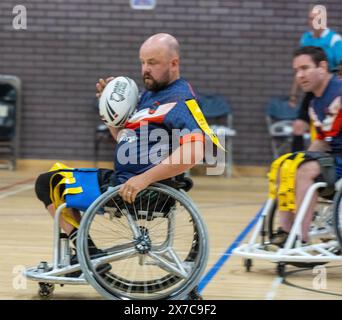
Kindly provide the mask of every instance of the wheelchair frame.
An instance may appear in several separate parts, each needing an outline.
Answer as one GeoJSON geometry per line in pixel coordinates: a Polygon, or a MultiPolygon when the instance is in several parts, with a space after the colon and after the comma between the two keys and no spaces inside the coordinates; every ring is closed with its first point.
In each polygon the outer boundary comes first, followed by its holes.
{"type": "Polygon", "coordinates": [[[87,283],[84,277],[73,278],[71,277],[64,277],[63,275],[76,271],[80,271],[80,264],[71,265],[66,261],[68,255],[70,260],[70,254],[61,249],[61,244],[63,237],[61,232],[60,223],[60,219],[62,211],[67,206],[65,202],[57,208],[54,219],[54,227],[53,250],[53,259],[51,264],[43,261],[36,267],[27,268],[25,273],[26,277],[31,280],[50,283],[61,284],[87,284],[87,283]]]}
{"type": "MultiPolygon", "coordinates": [[[[265,204],[255,227],[250,238],[248,243],[241,245],[234,250],[233,254],[244,258],[244,264],[248,272],[252,265],[252,259],[258,259],[278,263],[277,270],[280,276],[284,276],[284,268],[279,268],[279,266],[283,266],[287,263],[302,263],[304,267],[306,263],[308,265],[323,264],[335,261],[342,261],[342,256],[334,253],[335,249],[341,246],[334,238],[326,242],[303,245],[299,239],[301,239],[301,225],[314,193],[319,189],[327,186],[326,182],[316,182],[308,190],[298,211],[291,230],[284,246],[276,251],[270,251],[266,249],[270,243],[264,240],[267,233],[266,226],[266,221],[270,214],[274,210],[275,203],[275,199],[268,199],[265,204]],[[261,242],[258,242],[258,236],[261,236],[261,242]]],[[[311,234],[309,231],[309,237],[318,237],[321,235],[319,230],[314,230],[311,234]]]]}
{"type": "MultiPolygon", "coordinates": [[[[115,297],[98,286],[91,277],[93,273],[89,268],[89,262],[95,268],[100,265],[115,259],[115,256],[108,255],[92,259],[85,254],[87,239],[84,229],[86,226],[86,217],[98,214],[96,207],[119,191],[120,186],[111,188],[96,199],[83,215],[79,230],[80,238],[77,244],[77,255],[79,263],[70,265],[70,254],[69,241],[61,232],[60,223],[60,219],[62,211],[68,205],[65,203],[59,206],[56,211],[54,219],[54,231],[53,260],[51,264],[43,261],[36,267],[30,267],[26,269],[25,274],[28,279],[39,282],[39,290],[38,292],[41,297],[47,297],[51,296],[54,290],[54,284],[63,284],[81,285],[90,284],[104,297],[110,299],[116,299],[115,297]],[[78,271],[82,271],[78,277],[71,277],[66,275],[78,271]]],[[[187,195],[185,191],[176,189],[159,183],[154,183],[146,189],[158,189],[175,195],[175,199],[184,207],[191,207],[192,212],[188,211],[194,223],[199,224],[201,231],[199,243],[200,241],[203,247],[201,252],[201,257],[198,259],[199,263],[198,270],[195,271],[190,283],[186,283],[179,290],[179,294],[170,297],[173,299],[184,299],[197,283],[204,272],[207,263],[209,246],[208,245],[208,235],[205,224],[193,202],[187,195]]],[[[164,269],[180,277],[186,278],[188,275],[177,255],[173,253],[174,265],[170,262],[170,260],[159,258],[160,263],[164,269]]],[[[137,239],[139,235],[139,229],[135,223],[131,215],[127,214],[126,218],[130,224],[131,229],[134,236],[133,240],[137,239]]],[[[166,247],[168,249],[173,240],[173,235],[170,231],[167,236],[166,247]]],[[[175,217],[167,217],[169,224],[171,224],[171,232],[175,221],[175,217]]],[[[128,254],[134,254],[138,246],[133,246],[128,254]]]]}

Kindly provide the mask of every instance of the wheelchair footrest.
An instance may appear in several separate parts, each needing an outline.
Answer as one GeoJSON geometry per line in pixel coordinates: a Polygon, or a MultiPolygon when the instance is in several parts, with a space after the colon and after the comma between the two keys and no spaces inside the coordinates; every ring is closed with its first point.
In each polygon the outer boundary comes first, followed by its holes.
{"type": "Polygon", "coordinates": [[[280,248],[275,251],[271,251],[267,250],[267,245],[259,244],[250,245],[248,244],[244,244],[236,248],[233,252],[234,254],[245,258],[249,258],[265,260],[273,262],[323,262],[342,261],[342,256],[338,250],[339,246],[337,242],[333,240],[328,242],[301,246],[294,248],[286,250],[284,248],[280,248]]]}

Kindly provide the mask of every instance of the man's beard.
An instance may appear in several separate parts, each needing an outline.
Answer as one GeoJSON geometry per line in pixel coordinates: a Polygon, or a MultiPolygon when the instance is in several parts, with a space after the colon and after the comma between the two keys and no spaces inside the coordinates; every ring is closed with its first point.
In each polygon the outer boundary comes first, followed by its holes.
{"type": "Polygon", "coordinates": [[[163,89],[168,85],[170,81],[168,76],[165,74],[162,81],[157,82],[151,75],[145,75],[143,78],[144,85],[146,90],[152,91],[155,92],[159,91],[163,89]],[[148,77],[149,83],[145,82],[145,78],[146,76],[148,77]]]}

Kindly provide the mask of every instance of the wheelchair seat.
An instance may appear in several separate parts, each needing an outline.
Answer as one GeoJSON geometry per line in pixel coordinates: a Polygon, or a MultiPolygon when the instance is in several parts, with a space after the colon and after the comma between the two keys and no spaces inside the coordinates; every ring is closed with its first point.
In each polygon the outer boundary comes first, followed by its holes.
{"type": "Polygon", "coordinates": [[[181,189],[187,192],[191,190],[193,186],[193,182],[191,178],[186,176],[185,177],[185,173],[175,176],[175,177],[160,181],[160,183],[164,184],[177,190],[181,190],[181,189]]]}

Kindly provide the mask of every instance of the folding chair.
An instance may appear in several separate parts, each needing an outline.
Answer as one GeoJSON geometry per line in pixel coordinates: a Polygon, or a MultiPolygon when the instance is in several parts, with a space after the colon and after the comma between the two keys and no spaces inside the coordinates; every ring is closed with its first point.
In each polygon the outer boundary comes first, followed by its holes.
{"type": "Polygon", "coordinates": [[[6,75],[0,75],[0,159],[5,159],[6,163],[1,163],[0,168],[7,168],[13,170],[16,168],[16,161],[18,153],[19,135],[19,128],[21,97],[21,83],[20,79],[14,76],[6,75]]]}
{"type": "Polygon", "coordinates": [[[214,95],[204,94],[199,96],[199,103],[203,113],[208,122],[209,125],[215,134],[219,136],[225,135],[225,147],[227,151],[225,158],[225,175],[230,177],[232,173],[233,161],[233,143],[232,138],[236,136],[236,132],[233,128],[233,116],[231,108],[229,104],[224,97],[219,95],[214,95]]]}
{"type": "MultiPolygon", "coordinates": [[[[288,100],[289,98],[285,96],[281,96],[279,97],[272,97],[267,105],[266,110],[266,120],[268,131],[271,137],[271,142],[272,154],[274,159],[278,158],[280,155],[289,151],[293,137],[293,127],[292,129],[293,122],[297,117],[299,108],[298,106],[294,108],[288,105],[288,100]]],[[[307,134],[303,137],[307,140],[310,139],[310,134],[307,134]]]]}

